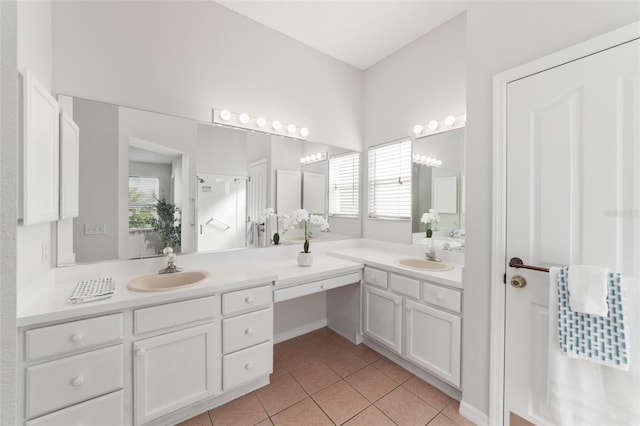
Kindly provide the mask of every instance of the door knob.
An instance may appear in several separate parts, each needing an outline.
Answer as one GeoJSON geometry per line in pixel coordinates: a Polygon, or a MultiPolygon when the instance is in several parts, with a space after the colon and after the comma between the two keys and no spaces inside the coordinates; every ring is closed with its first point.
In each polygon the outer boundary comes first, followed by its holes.
{"type": "Polygon", "coordinates": [[[511,285],[515,288],[523,288],[525,287],[527,283],[526,278],[520,275],[516,275],[511,278],[511,285]]]}

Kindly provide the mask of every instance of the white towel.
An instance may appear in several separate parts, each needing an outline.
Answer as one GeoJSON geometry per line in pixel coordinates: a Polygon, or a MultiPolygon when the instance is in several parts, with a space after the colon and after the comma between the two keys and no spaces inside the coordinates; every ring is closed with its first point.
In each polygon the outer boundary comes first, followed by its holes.
{"type": "MultiPolygon", "coordinates": [[[[640,374],[638,349],[632,355],[628,371],[612,368],[607,366],[565,356],[562,351],[558,339],[558,275],[561,268],[550,268],[549,305],[549,330],[548,349],[547,394],[550,416],[554,424],[565,426],[610,425],[640,425],[640,374]]],[[[630,324],[637,324],[639,303],[637,287],[634,282],[628,282],[630,324]]],[[[632,327],[629,331],[629,336],[633,343],[638,343],[638,327],[632,327]]]]}
{"type": "Polygon", "coordinates": [[[571,309],[576,312],[605,317],[608,315],[607,296],[607,286],[609,270],[603,267],[587,265],[571,265],[569,268],[568,283],[569,291],[569,301],[571,309]]]}

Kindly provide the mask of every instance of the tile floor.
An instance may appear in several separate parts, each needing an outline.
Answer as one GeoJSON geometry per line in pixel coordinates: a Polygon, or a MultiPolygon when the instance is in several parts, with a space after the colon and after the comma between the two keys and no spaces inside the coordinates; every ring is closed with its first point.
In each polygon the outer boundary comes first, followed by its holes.
{"type": "Polygon", "coordinates": [[[180,426],[214,426],[293,425],[312,426],[319,425],[377,426],[394,425],[465,426],[474,424],[458,414],[459,403],[407,371],[363,345],[354,345],[328,328],[324,328],[275,345],[274,350],[274,371],[269,385],[184,422],[180,426]]]}

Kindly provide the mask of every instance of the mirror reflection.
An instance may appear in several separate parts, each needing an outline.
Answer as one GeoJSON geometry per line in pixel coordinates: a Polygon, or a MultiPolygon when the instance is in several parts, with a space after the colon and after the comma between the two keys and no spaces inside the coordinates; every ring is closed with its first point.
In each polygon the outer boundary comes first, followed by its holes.
{"type": "Polygon", "coordinates": [[[422,245],[429,245],[433,243],[435,247],[447,250],[464,251],[464,224],[465,220],[464,203],[464,153],[465,133],[464,128],[456,129],[416,139],[413,144],[412,185],[412,243],[422,245]]]}
{"type": "MultiPolygon", "coordinates": [[[[67,240],[75,253],[76,263],[157,256],[165,246],[172,246],[177,253],[233,249],[270,245],[269,230],[257,223],[267,208],[289,210],[300,208],[328,217],[328,158],[347,151],[338,147],[227,127],[85,99],[68,97],[71,102],[73,118],[80,128],[80,215],[73,219],[73,228],[58,228],[58,240],[67,240]],[[323,152],[323,160],[302,165],[301,158],[323,152]]],[[[349,235],[360,236],[360,226],[349,235]]],[[[341,238],[336,233],[325,238],[341,238]]]]}

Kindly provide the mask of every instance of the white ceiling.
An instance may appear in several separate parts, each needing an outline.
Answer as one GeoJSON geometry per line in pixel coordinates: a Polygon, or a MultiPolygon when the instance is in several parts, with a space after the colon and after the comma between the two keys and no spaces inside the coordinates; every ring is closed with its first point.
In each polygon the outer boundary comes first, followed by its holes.
{"type": "Polygon", "coordinates": [[[465,10],[465,2],[457,0],[434,1],[430,0],[287,0],[231,0],[227,1],[221,0],[219,4],[335,58],[345,62],[357,68],[364,70],[384,58],[447,21],[465,10]]]}

